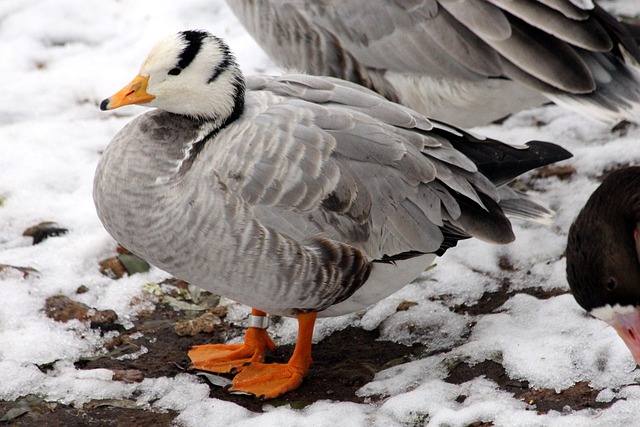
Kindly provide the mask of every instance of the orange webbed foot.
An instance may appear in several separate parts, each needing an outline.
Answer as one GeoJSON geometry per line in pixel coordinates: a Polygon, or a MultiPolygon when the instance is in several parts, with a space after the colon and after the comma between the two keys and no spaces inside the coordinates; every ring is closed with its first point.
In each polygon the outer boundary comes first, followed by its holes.
{"type": "MultiPolygon", "coordinates": [[[[210,344],[195,346],[189,350],[188,355],[192,362],[189,368],[191,370],[200,370],[218,373],[234,373],[243,369],[244,365],[251,363],[259,363],[264,362],[267,350],[271,351],[275,351],[275,345],[265,329],[256,327],[251,327],[246,330],[243,344],[210,344]]],[[[255,310],[251,313],[255,316],[264,316],[264,313],[255,310]]]]}
{"type": "Polygon", "coordinates": [[[274,398],[299,387],[307,373],[312,363],[311,353],[313,328],[316,320],[316,313],[304,313],[297,316],[299,325],[298,338],[292,356],[287,364],[268,364],[257,362],[249,364],[233,379],[230,391],[250,393],[263,399],[269,399],[274,398]]]}
{"type": "Polygon", "coordinates": [[[286,364],[276,364],[252,363],[244,368],[232,381],[232,386],[229,390],[233,392],[242,392],[251,394],[263,399],[269,399],[274,398],[299,387],[307,373],[308,366],[303,368],[286,364]]]}

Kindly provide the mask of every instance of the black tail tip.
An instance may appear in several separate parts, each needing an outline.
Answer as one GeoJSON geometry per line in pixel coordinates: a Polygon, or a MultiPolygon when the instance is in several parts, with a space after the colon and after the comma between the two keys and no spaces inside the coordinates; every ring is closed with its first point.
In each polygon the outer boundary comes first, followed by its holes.
{"type": "Polygon", "coordinates": [[[543,141],[533,140],[535,141],[530,141],[525,144],[529,149],[544,161],[548,162],[547,164],[565,160],[574,157],[572,153],[557,144],[543,141]]]}

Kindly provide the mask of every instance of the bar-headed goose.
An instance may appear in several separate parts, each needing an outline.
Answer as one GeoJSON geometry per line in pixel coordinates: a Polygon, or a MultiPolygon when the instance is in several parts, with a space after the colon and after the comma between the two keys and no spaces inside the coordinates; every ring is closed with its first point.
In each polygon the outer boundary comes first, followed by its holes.
{"type": "Polygon", "coordinates": [[[270,398],[299,386],[311,363],[311,338],[316,316],[332,316],[359,310],[387,296],[419,276],[432,261],[461,239],[475,237],[494,243],[507,243],[515,239],[506,213],[535,216],[548,213],[512,191],[503,201],[501,186],[529,169],[571,157],[567,151],[550,143],[536,142],[517,148],[496,141],[478,139],[462,131],[429,119],[355,84],[333,78],[302,75],[244,77],[226,43],[203,31],[185,31],[164,39],[155,46],[130,85],[100,104],[105,111],[132,103],[158,108],[134,119],[119,132],[105,150],[96,171],[93,193],[98,214],[108,232],[128,249],[175,276],[254,308],[243,345],[200,345],[189,352],[195,368],[223,372],[242,370],[234,379],[232,389],[270,398]],[[273,344],[265,331],[264,313],[297,317],[299,324],[298,342],[288,364],[264,364],[264,354],[273,344]]]}

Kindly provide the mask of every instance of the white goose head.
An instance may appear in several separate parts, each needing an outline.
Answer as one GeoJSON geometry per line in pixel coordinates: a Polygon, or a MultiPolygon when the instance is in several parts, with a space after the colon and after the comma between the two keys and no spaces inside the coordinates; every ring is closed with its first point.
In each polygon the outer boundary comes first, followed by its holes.
{"type": "Polygon", "coordinates": [[[244,79],[235,59],[228,47],[222,40],[204,31],[183,31],[166,38],[157,43],[141,66],[138,76],[130,83],[117,93],[101,102],[100,106],[101,110],[110,110],[126,105],[141,104],[201,120],[218,121],[220,126],[241,113],[244,102],[244,79]]]}

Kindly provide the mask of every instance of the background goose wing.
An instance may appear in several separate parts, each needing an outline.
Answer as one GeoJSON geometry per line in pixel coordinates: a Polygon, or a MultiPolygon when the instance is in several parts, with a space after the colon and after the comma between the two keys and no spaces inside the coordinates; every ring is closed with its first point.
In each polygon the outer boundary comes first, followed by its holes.
{"type": "Polygon", "coordinates": [[[403,72],[420,72],[434,76],[470,78],[507,76],[548,92],[566,91],[570,93],[586,93],[594,90],[596,83],[588,58],[583,57],[584,52],[617,52],[619,43],[639,59],[638,45],[631,41],[624,26],[607,15],[602,9],[584,10],[568,1],[492,0],[423,0],[403,1],[387,0],[376,2],[331,0],[324,2],[302,2],[311,21],[332,35],[361,63],[368,67],[403,72]]]}
{"type": "Polygon", "coordinates": [[[248,29],[277,63],[284,67],[321,75],[329,75],[353,81],[374,89],[389,99],[401,102],[435,117],[467,125],[477,125],[529,106],[542,104],[543,99],[536,93],[541,92],[554,101],[601,120],[607,120],[627,116],[640,102],[640,75],[627,63],[626,54],[640,61],[640,49],[634,35],[638,28],[621,23],[597,5],[587,2],[581,7],[568,0],[382,0],[378,1],[298,0],[271,2],[264,0],[260,2],[228,2],[248,29]],[[478,96],[486,103],[496,97],[503,101],[493,105],[497,113],[484,117],[482,112],[469,113],[472,118],[459,119],[460,113],[445,110],[450,103],[478,110],[473,100],[478,96]],[[425,86],[429,101],[421,103],[419,93],[405,87],[425,86]],[[506,89],[504,77],[518,83],[506,89]],[[499,107],[506,102],[515,103],[509,107],[499,107]],[[495,91],[507,94],[500,97],[495,91]]]}

